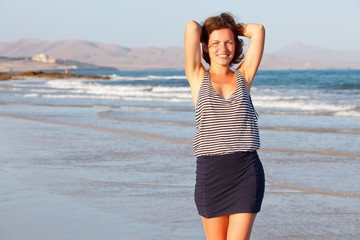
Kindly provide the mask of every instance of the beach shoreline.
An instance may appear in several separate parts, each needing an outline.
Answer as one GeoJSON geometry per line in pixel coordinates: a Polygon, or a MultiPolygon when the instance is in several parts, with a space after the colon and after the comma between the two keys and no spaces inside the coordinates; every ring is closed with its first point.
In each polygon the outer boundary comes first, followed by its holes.
{"type": "MultiPolygon", "coordinates": [[[[1,235],[10,240],[24,239],[29,236],[33,239],[99,239],[100,235],[108,239],[147,239],[203,239],[203,233],[200,219],[197,215],[191,194],[193,186],[174,186],[176,191],[171,191],[162,197],[163,191],[158,190],[168,187],[155,184],[131,184],[131,178],[116,176],[126,182],[129,196],[121,194],[122,198],[115,197],[112,201],[119,202],[117,207],[109,205],[107,195],[114,191],[121,193],[123,183],[101,179],[110,174],[105,172],[94,179],[90,175],[96,165],[102,166],[101,160],[96,160],[96,149],[89,158],[95,163],[73,162],[57,163],[50,159],[46,160],[36,152],[37,148],[47,156],[43,149],[42,142],[48,142],[48,138],[59,132],[72,132],[76,136],[90,131],[99,136],[97,132],[116,139],[123,135],[120,139],[130,138],[137,141],[143,139],[148,143],[153,141],[158,146],[163,140],[140,135],[131,135],[108,130],[104,132],[94,126],[87,128],[76,125],[1,115],[0,120],[2,133],[1,137],[3,158],[0,171],[1,185],[0,199],[3,203],[0,208],[2,218],[7,220],[1,227],[1,235]],[[188,204],[192,205],[191,211],[187,210],[190,223],[198,222],[186,232],[175,230],[170,231],[161,213],[153,220],[129,219],[121,214],[132,205],[142,204],[140,199],[131,197],[136,191],[143,192],[142,188],[161,193],[159,197],[150,201],[152,208],[159,204],[164,204],[163,198],[169,203],[173,202],[173,208],[164,207],[176,213],[176,208],[183,209],[188,208],[188,204]],[[22,147],[27,141],[17,146],[23,133],[32,141],[34,150],[27,151],[22,147]],[[183,187],[188,192],[185,196],[179,195],[183,187]],[[36,133],[40,130],[46,131],[45,135],[36,133]],[[66,187],[74,184],[74,189],[66,187]],[[77,187],[79,182],[86,181],[77,187]],[[84,172],[79,176],[78,171],[84,172]],[[174,200],[180,197],[179,201],[174,200]]],[[[355,227],[360,222],[356,217],[360,205],[359,196],[334,193],[290,185],[284,185],[284,180],[279,179],[273,171],[279,166],[276,162],[286,156],[292,157],[292,153],[282,153],[259,151],[267,176],[266,192],[263,206],[254,226],[253,239],[339,239],[352,239],[358,234],[355,227]],[[341,220],[348,227],[335,228],[336,219],[341,220]],[[335,224],[323,221],[330,214],[335,224]],[[320,229],[330,224],[325,232],[320,229]],[[316,213],[317,217],[308,218],[316,213]],[[298,226],[297,231],[291,226],[298,226]],[[282,226],[285,221],[288,227],[282,226]]],[[[73,151],[61,143],[54,142],[58,149],[63,149],[64,153],[73,151]]],[[[168,143],[176,149],[187,143],[168,143]]],[[[64,138],[71,145],[76,145],[74,140],[64,138]]],[[[117,170],[117,166],[109,163],[109,167],[117,170]]],[[[316,156],[306,152],[303,157],[316,156]]],[[[47,148],[46,152],[59,155],[47,148]]],[[[155,197],[149,194],[148,201],[155,197]]],[[[332,156],[334,158],[342,161],[340,157],[332,156]]],[[[96,144],[88,147],[93,149],[96,144]]],[[[179,163],[171,162],[174,166],[179,163]]],[[[52,144],[45,147],[51,148],[52,144]]]]}

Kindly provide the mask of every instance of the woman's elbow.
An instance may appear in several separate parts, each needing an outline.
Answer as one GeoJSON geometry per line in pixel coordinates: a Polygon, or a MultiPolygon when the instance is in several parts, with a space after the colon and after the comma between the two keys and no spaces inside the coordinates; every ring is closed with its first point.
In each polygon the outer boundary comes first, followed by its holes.
{"type": "Polygon", "coordinates": [[[188,21],[186,25],[187,27],[196,26],[197,22],[193,20],[189,20],[191,21],[188,21]]]}
{"type": "Polygon", "coordinates": [[[200,24],[193,20],[189,20],[191,21],[187,22],[186,27],[187,30],[198,31],[200,30],[198,29],[202,29],[201,28],[200,24]]]}
{"type": "Polygon", "coordinates": [[[258,33],[265,34],[265,29],[264,25],[260,24],[258,24],[257,29],[258,27],[257,31],[258,33]]]}

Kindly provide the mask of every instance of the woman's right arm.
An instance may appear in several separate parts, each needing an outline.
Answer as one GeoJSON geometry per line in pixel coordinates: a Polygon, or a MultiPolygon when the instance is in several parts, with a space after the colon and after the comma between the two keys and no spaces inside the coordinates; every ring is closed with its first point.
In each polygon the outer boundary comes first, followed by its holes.
{"type": "Polygon", "coordinates": [[[196,104],[197,95],[201,85],[202,79],[205,73],[205,69],[201,62],[201,48],[200,43],[202,28],[200,24],[192,20],[186,24],[186,27],[184,37],[185,62],[185,68],[186,76],[189,82],[191,89],[194,102],[196,104]]]}

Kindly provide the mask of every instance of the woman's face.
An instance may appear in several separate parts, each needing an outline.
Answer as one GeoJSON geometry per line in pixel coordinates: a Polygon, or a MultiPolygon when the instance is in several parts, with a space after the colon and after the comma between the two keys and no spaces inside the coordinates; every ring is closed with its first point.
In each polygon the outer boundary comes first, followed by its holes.
{"type": "Polygon", "coordinates": [[[223,65],[221,66],[229,65],[234,56],[235,50],[235,45],[234,36],[231,30],[229,29],[218,29],[220,30],[215,30],[210,34],[209,38],[208,49],[211,65],[216,64],[223,65]]]}

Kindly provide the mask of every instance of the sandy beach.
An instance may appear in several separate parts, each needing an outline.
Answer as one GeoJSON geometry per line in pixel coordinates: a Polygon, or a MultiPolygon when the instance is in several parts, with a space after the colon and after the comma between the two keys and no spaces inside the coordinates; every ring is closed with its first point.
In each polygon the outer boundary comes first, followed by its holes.
{"type": "MultiPolygon", "coordinates": [[[[119,167],[117,162],[105,162],[99,154],[105,154],[103,147],[122,140],[131,143],[141,141],[147,153],[158,150],[148,148],[166,142],[166,149],[179,153],[192,166],[190,153],[184,154],[183,147],[190,152],[190,146],[184,142],[152,138],[134,133],[114,131],[100,127],[26,118],[19,115],[1,115],[1,143],[2,148],[1,181],[1,235],[3,239],[131,239],[204,239],[202,228],[192,200],[192,186],[177,178],[165,183],[148,175],[151,169],[138,171],[139,165],[128,163],[132,169],[124,176],[114,176],[113,169],[119,167]],[[70,156],[80,150],[84,159],[79,161],[70,156]],[[70,132],[75,135],[69,139],[60,133],[70,132]],[[94,137],[103,144],[89,144],[94,137]],[[61,157],[66,161],[56,162],[61,157]],[[85,142],[77,137],[86,138],[85,142]]],[[[291,161],[291,157],[298,159],[301,153],[295,154],[291,152],[275,153],[260,151],[264,166],[267,170],[267,178],[266,195],[262,211],[259,215],[254,228],[253,239],[355,239],[359,232],[360,195],[351,192],[347,194],[341,189],[337,192],[315,187],[305,187],[300,185],[282,184],[282,179],[275,179],[281,174],[288,183],[291,178],[291,171],[304,171],[303,177],[308,178],[314,174],[313,180],[322,180],[314,172],[310,173],[312,167],[319,169],[330,163],[308,163],[301,169],[291,161]],[[288,160],[283,162],[284,154],[288,160]]],[[[332,164],[339,167],[339,162],[350,162],[353,169],[346,169],[348,174],[356,174],[358,167],[358,155],[351,157],[340,157],[329,154],[332,164]]],[[[190,168],[185,171],[175,166],[180,163],[165,162],[173,174],[179,172],[188,176],[187,182],[195,176],[190,168]]],[[[303,153],[304,159],[323,159],[322,155],[307,153],[303,153]]],[[[125,148],[115,144],[119,150],[113,155],[124,154],[125,148]]],[[[133,145],[128,155],[140,154],[133,145]]],[[[330,176],[337,173],[340,169],[335,169],[333,173],[321,172],[330,176]]]]}
{"type": "Polygon", "coordinates": [[[1,215],[0,238],[12,240],[23,239],[34,239],[43,240],[52,239],[56,240],[69,239],[139,239],[136,233],[129,231],[128,227],[132,229],[142,229],[156,236],[156,231],[153,227],[123,218],[117,215],[94,208],[85,206],[68,198],[32,189],[28,189],[7,172],[1,169],[0,176],[1,184],[0,207],[1,215]]]}
{"type": "MultiPolygon", "coordinates": [[[[16,240],[39,239],[205,239],[201,221],[197,213],[193,198],[195,179],[195,163],[191,143],[194,130],[193,109],[187,87],[169,85],[177,81],[181,84],[184,79],[174,73],[171,82],[166,82],[170,76],[151,73],[145,76],[130,75],[108,81],[76,79],[58,80],[35,79],[3,81],[0,86],[0,188],[0,239],[16,240]],[[115,94],[124,94],[115,100],[115,94]]],[[[308,103],[305,110],[283,109],[273,109],[276,104],[295,105],[294,101],[304,101],[305,95],[295,99],[281,96],[281,103],[277,99],[261,102],[267,92],[274,93],[267,85],[263,91],[258,85],[253,94],[254,104],[258,111],[262,144],[259,154],[264,166],[266,177],[266,190],[262,210],[257,217],[252,235],[253,240],[274,239],[278,240],[299,239],[329,240],[334,239],[356,239],[360,233],[360,188],[358,184],[360,173],[359,130],[356,112],[351,109],[347,112],[338,106],[339,115],[334,115],[334,105],[328,113],[323,110],[310,112],[308,103]],[[270,107],[266,107],[267,101],[273,101],[270,107]]]]}

